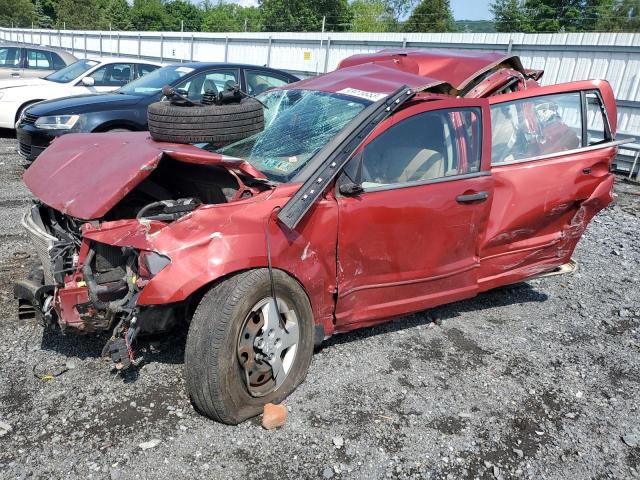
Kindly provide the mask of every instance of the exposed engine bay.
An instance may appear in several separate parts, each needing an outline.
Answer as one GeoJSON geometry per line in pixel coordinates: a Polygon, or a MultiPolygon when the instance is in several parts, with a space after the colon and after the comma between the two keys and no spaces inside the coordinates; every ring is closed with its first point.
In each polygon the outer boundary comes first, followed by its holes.
{"type": "Polygon", "coordinates": [[[141,224],[153,222],[172,223],[191,213],[202,206],[226,203],[249,197],[268,188],[268,183],[256,180],[222,166],[180,162],[165,154],[152,172],[132,189],[101,218],[88,220],[72,217],[37,200],[21,221],[36,250],[41,264],[34,267],[27,279],[17,282],[14,288],[14,293],[19,302],[19,315],[21,319],[35,318],[46,327],[77,333],[114,331],[102,354],[110,354],[118,368],[125,369],[137,363],[132,345],[137,335],[168,332],[181,322],[188,321],[188,302],[163,306],[138,306],[135,301],[148,281],[170,263],[170,258],[157,252],[111,245],[86,238],[85,233],[99,231],[117,222],[134,220],[141,224]]]}

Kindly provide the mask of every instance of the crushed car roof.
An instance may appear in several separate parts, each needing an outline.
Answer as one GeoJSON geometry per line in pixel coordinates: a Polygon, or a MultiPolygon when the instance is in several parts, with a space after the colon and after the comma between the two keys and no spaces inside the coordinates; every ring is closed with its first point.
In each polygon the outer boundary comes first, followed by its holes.
{"type": "Polygon", "coordinates": [[[391,61],[397,70],[409,73],[448,83],[458,90],[463,89],[480,75],[501,64],[506,64],[512,68],[525,74],[525,70],[517,56],[500,52],[483,52],[472,50],[435,49],[429,50],[403,49],[386,49],[375,53],[354,55],[341,61],[337,70],[352,68],[356,65],[381,63],[389,65],[391,61]]]}
{"type": "Polygon", "coordinates": [[[402,85],[406,85],[416,90],[439,90],[446,91],[451,87],[444,81],[417,74],[399,69],[391,62],[378,62],[374,63],[364,63],[341,69],[322,75],[310,78],[282,87],[282,89],[301,89],[316,90],[334,93],[341,93],[358,97],[366,98],[373,101],[377,100],[376,96],[367,96],[368,93],[387,95],[395,91],[402,85]]]}

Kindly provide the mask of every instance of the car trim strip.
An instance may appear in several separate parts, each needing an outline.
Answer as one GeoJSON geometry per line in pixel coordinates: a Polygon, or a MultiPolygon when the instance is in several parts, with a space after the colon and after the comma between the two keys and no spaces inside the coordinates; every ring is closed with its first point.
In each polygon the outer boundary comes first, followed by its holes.
{"type": "Polygon", "coordinates": [[[492,171],[481,171],[472,173],[458,175],[447,177],[441,177],[433,179],[415,181],[390,184],[377,187],[365,187],[363,193],[367,193],[392,190],[396,189],[413,187],[434,184],[454,181],[486,176],[490,176],[492,171]]]}
{"type": "Polygon", "coordinates": [[[632,143],[636,140],[632,137],[595,145],[568,150],[522,159],[509,161],[510,162],[494,163],[492,165],[492,169],[494,168],[516,164],[538,161],[543,160],[580,153],[596,150],[615,147],[625,144],[632,143]]]}
{"type": "Polygon", "coordinates": [[[427,282],[439,280],[467,272],[479,267],[480,263],[477,258],[474,263],[456,270],[433,276],[399,281],[376,284],[361,285],[339,293],[339,298],[343,298],[358,291],[401,286],[427,282]]]}

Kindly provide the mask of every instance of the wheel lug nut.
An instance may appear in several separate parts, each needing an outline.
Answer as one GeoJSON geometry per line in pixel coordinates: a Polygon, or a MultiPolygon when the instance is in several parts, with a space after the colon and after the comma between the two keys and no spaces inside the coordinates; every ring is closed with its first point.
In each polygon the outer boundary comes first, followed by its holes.
{"type": "Polygon", "coordinates": [[[272,328],[270,331],[269,329],[268,335],[269,337],[273,337],[275,334],[274,330],[272,328]]]}

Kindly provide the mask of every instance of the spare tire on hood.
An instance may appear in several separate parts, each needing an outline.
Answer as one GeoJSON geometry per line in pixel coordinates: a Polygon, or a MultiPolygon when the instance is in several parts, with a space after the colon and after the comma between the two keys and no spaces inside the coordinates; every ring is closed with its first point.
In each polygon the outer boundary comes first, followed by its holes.
{"type": "Polygon", "coordinates": [[[263,107],[261,103],[251,98],[245,98],[241,102],[218,105],[199,105],[193,106],[175,105],[167,101],[158,102],[150,104],[148,108],[148,126],[151,136],[154,140],[177,143],[228,143],[246,138],[262,131],[264,124],[264,118],[263,107]]]}

